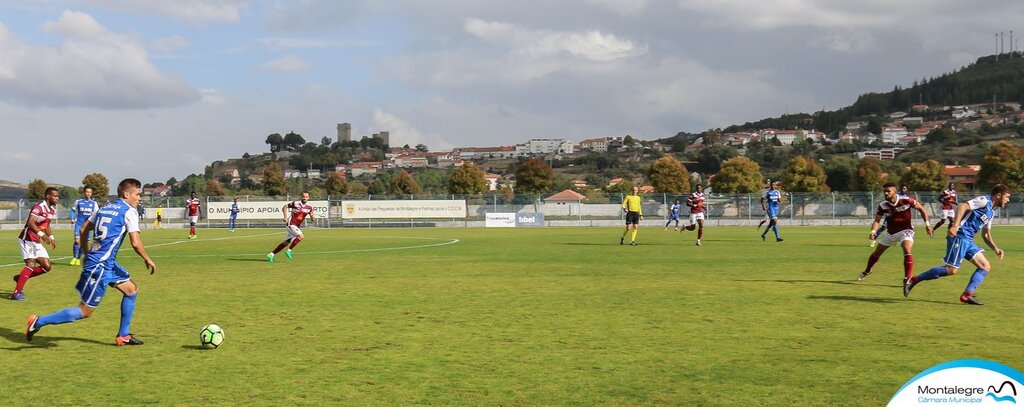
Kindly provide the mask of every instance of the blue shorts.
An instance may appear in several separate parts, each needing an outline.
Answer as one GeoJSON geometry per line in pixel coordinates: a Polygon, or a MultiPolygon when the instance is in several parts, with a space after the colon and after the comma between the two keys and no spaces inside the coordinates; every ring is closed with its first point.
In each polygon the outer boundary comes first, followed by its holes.
{"type": "Polygon", "coordinates": [[[943,260],[946,265],[959,268],[963,259],[971,260],[975,255],[985,251],[981,248],[971,239],[967,239],[959,236],[954,237],[947,237],[947,244],[946,255],[943,260]]]}
{"type": "Polygon", "coordinates": [[[672,216],[671,214],[668,220],[671,221],[678,221],[679,219],[679,215],[677,214],[673,214],[672,216]]]}
{"type": "Polygon", "coordinates": [[[73,229],[74,237],[76,238],[80,237],[80,235],[81,227],[85,224],[81,224],[75,221],[73,229]]]}
{"type": "Polygon", "coordinates": [[[770,219],[777,219],[778,217],[778,210],[769,208],[766,214],[766,216],[770,219]]]}
{"type": "Polygon", "coordinates": [[[122,266],[115,261],[111,260],[99,263],[91,262],[87,259],[84,265],[80,279],[77,284],[76,288],[80,294],[81,302],[88,306],[93,308],[98,307],[103,297],[108,286],[115,286],[123,282],[130,280],[130,275],[122,266]]]}

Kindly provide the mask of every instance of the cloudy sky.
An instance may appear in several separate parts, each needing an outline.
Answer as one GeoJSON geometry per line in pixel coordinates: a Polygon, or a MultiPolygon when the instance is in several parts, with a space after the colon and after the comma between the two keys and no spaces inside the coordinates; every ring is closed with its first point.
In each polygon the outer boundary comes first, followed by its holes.
{"type": "Polygon", "coordinates": [[[393,0],[19,0],[0,4],[0,178],[25,183],[34,178],[76,186],[85,173],[99,171],[114,180],[133,175],[151,183],[200,171],[210,161],[266,151],[266,134],[294,131],[311,141],[334,136],[337,122],[352,122],[354,138],[389,129],[393,145],[426,143],[433,151],[457,146],[513,144],[534,137],[583,138],[628,134],[649,140],[788,113],[843,107],[866,91],[880,91],[953,70],[995,50],[995,31],[1023,29],[1024,1],[883,0],[561,0],[555,1],[393,0]]]}

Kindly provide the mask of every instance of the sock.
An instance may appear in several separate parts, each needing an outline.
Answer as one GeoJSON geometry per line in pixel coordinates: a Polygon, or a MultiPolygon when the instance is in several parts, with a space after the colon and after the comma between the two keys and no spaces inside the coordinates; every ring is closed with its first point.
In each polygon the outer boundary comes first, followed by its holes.
{"type": "Polygon", "coordinates": [[[880,256],[876,255],[873,252],[869,257],[867,265],[865,269],[865,274],[872,270],[875,265],[880,258],[880,256]]]}
{"type": "Polygon", "coordinates": [[[777,223],[776,225],[772,225],[772,227],[771,228],[776,238],[776,239],[780,239],[779,230],[778,232],[777,223]]]}
{"type": "Polygon", "coordinates": [[[984,279],[987,276],[988,270],[981,269],[977,269],[972,275],[970,281],[966,287],[965,292],[973,294],[984,279]]]}
{"type": "Polygon", "coordinates": [[[138,293],[131,295],[126,295],[122,298],[121,307],[121,312],[120,327],[118,332],[118,336],[127,336],[130,332],[130,324],[133,316],[137,294],[138,293]]]}
{"type": "Polygon", "coordinates": [[[945,266],[936,266],[922,273],[916,277],[917,281],[922,281],[940,278],[940,277],[944,277],[949,275],[948,271],[945,266]]]}
{"type": "Polygon", "coordinates": [[[38,328],[46,325],[61,324],[75,321],[83,318],[82,312],[79,307],[70,307],[54,313],[42,316],[37,319],[36,326],[38,328]]]}
{"type": "Polygon", "coordinates": [[[771,229],[771,227],[767,227],[761,234],[761,236],[763,239],[766,235],[771,229]]]}
{"type": "Polygon", "coordinates": [[[631,234],[631,242],[635,242],[638,230],[636,229],[632,229],[631,234]]]}
{"type": "Polygon", "coordinates": [[[76,243],[74,243],[73,246],[73,257],[77,258],[80,257],[80,244],[76,243]]]}
{"type": "Polygon", "coordinates": [[[190,228],[190,236],[194,236],[195,234],[195,228],[196,227],[192,226],[190,228]]]}
{"type": "Polygon", "coordinates": [[[285,248],[289,243],[290,242],[286,240],[280,244],[274,249],[272,253],[275,254],[279,252],[285,248]]]}
{"type": "Polygon", "coordinates": [[[697,240],[700,240],[702,238],[704,229],[699,227],[698,232],[697,240]]]}
{"type": "Polygon", "coordinates": [[[28,266],[24,267],[19,275],[18,281],[16,285],[15,293],[19,292],[23,292],[24,287],[29,279],[32,275],[33,269],[28,266]]]}
{"type": "Polygon", "coordinates": [[[626,228],[622,236],[622,239],[625,239],[627,235],[630,231],[630,229],[628,228],[626,228]]]}
{"type": "Polygon", "coordinates": [[[30,274],[29,278],[33,278],[46,273],[48,272],[42,268],[44,267],[38,266],[32,269],[32,271],[31,276],[30,274]]]}
{"type": "Polygon", "coordinates": [[[907,253],[903,258],[903,278],[909,278],[914,276],[914,255],[911,253],[907,253]]]}
{"type": "Polygon", "coordinates": [[[297,239],[293,239],[292,243],[289,246],[289,250],[290,250],[297,246],[301,241],[301,239],[295,238],[297,239]]]}

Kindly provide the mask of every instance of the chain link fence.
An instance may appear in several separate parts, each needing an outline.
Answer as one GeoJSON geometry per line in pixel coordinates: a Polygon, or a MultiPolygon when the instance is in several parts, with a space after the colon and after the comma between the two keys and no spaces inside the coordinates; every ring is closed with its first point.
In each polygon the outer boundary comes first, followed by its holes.
{"type": "MultiPolygon", "coordinates": [[[[590,195],[582,200],[552,200],[550,195],[515,195],[493,194],[469,195],[421,195],[376,195],[312,197],[311,201],[328,201],[328,216],[317,217],[311,222],[320,227],[359,227],[482,226],[487,213],[543,214],[546,226],[617,226],[625,220],[620,206],[625,194],[590,195]],[[343,201],[374,201],[378,200],[417,200],[466,201],[466,218],[442,219],[343,219],[343,201]]],[[[792,225],[862,225],[871,222],[877,205],[883,197],[881,193],[855,192],[813,193],[784,193],[779,212],[780,223],[792,225]]],[[[712,225],[753,225],[765,215],[760,202],[763,194],[712,194],[706,196],[706,223],[712,225]]],[[[163,211],[163,227],[181,227],[187,224],[184,205],[189,196],[176,197],[144,197],[142,203],[144,225],[151,227],[158,207],[163,211]]],[[[688,194],[642,194],[644,224],[664,224],[673,201],[678,200],[683,204],[682,219],[689,213],[685,205],[688,194]]],[[[0,229],[18,229],[23,225],[35,201],[21,200],[0,201],[0,229]]],[[[1024,223],[1024,196],[1014,195],[1008,207],[997,211],[996,224],[1024,223]]],[[[296,200],[298,196],[240,196],[236,197],[198,197],[204,204],[204,209],[212,202],[229,202],[237,198],[239,202],[285,202],[296,200]]],[[[937,193],[912,193],[913,197],[923,204],[930,218],[937,220],[941,209],[937,193]]],[[[70,227],[70,207],[75,199],[63,198],[58,204],[57,218],[53,223],[56,228],[70,227]]],[[[238,221],[238,227],[255,227],[280,226],[281,222],[270,220],[238,221]]],[[[226,227],[227,220],[207,218],[204,213],[199,224],[204,227],[226,227]]],[[[975,196],[966,194],[959,197],[962,202],[975,196]]]]}

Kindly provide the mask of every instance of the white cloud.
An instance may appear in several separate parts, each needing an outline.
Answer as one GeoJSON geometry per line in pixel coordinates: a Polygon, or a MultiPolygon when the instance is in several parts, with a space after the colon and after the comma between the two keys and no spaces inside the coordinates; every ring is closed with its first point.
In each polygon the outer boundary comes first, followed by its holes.
{"type": "Polygon", "coordinates": [[[258,67],[259,70],[271,72],[292,72],[307,69],[310,65],[305,61],[293,55],[287,55],[278,59],[266,62],[258,67]]]}
{"type": "Polygon", "coordinates": [[[596,30],[577,32],[537,30],[530,30],[508,23],[487,21],[474,18],[465,19],[464,26],[465,31],[483,40],[507,44],[515,52],[534,57],[543,56],[552,56],[565,53],[581,58],[596,61],[609,61],[647,53],[647,47],[635,45],[632,41],[620,39],[612,34],[604,34],[596,30]]]}
{"type": "Polygon", "coordinates": [[[648,7],[648,0],[585,0],[586,3],[605,8],[626,16],[635,17],[642,13],[648,7]]]}
{"type": "Polygon", "coordinates": [[[79,6],[84,5],[89,5],[117,11],[124,11],[141,14],[157,15],[167,17],[189,23],[226,23],[235,22],[239,20],[244,9],[248,7],[252,0],[50,0],[57,3],[79,6]]]}
{"type": "Polygon", "coordinates": [[[450,148],[451,144],[444,140],[436,134],[425,134],[417,129],[407,121],[400,118],[377,107],[373,113],[374,127],[389,132],[391,146],[399,146],[407,144],[413,146],[421,143],[436,151],[443,148],[450,148]]]}
{"type": "Polygon", "coordinates": [[[144,47],[134,38],[111,32],[87,14],[73,11],[64,11],[57,21],[49,21],[44,26],[45,30],[64,38],[57,46],[33,46],[22,42],[9,35],[4,27],[0,26],[0,66],[0,98],[32,105],[68,106],[83,106],[103,108],[144,108],[181,105],[198,99],[197,93],[179,78],[162,73],[149,59],[144,47]]]}
{"type": "Polygon", "coordinates": [[[315,38],[270,37],[261,39],[260,42],[271,48],[278,49],[299,49],[322,48],[336,48],[359,47],[365,47],[379,45],[375,42],[362,40],[342,40],[315,38]]]}
{"type": "Polygon", "coordinates": [[[863,30],[855,31],[832,32],[808,41],[811,46],[822,47],[833,51],[845,53],[862,53],[876,48],[877,42],[871,33],[863,30]]]}

